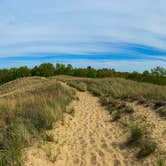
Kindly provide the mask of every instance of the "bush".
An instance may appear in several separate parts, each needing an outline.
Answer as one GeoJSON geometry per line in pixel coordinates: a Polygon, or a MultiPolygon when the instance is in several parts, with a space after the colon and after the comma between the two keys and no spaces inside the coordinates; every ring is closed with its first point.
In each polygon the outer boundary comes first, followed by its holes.
{"type": "Polygon", "coordinates": [[[112,113],[112,120],[115,121],[121,118],[121,112],[118,110],[114,110],[112,113]]]}
{"type": "Polygon", "coordinates": [[[141,148],[137,155],[138,158],[142,158],[147,156],[153,153],[156,149],[156,143],[155,143],[151,141],[147,140],[141,143],[141,148]]]}
{"type": "Polygon", "coordinates": [[[130,131],[130,135],[127,142],[129,146],[130,145],[136,145],[140,143],[141,139],[142,139],[144,134],[143,131],[143,130],[140,126],[136,125],[137,126],[132,127],[130,131]]]}
{"type": "Polygon", "coordinates": [[[164,107],[162,107],[157,110],[157,111],[161,117],[166,118],[166,108],[164,107]]]}
{"type": "Polygon", "coordinates": [[[66,109],[66,113],[70,114],[70,115],[74,116],[75,111],[73,107],[69,107],[66,109]]]}
{"type": "Polygon", "coordinates": [[[133,113],[134,111],[134,109],[130,106],[126,105],[123,109],[122,107],[122,112],[125,113],[133,113]]]}
{"type": "Polygon", "coordinates": [[[46,131],[44,135],[44,140],[50,142],[54,142],[54,137],[52,133],[48,131],[46,131]]]}
{"type": "Polygon", "coordinates": [[[8,126],[5,130],[1,131],[1,136],[2,134],[4,139],[0,140],[1,141],[0,156],[0,162],[2,166],[7,166],[5,165],[14,166],[21,166],[22,164],[22,157],[21,150],[20,150],[23,146],[21,137],[16,125],[12,124],[13,125],[8,126]]]}

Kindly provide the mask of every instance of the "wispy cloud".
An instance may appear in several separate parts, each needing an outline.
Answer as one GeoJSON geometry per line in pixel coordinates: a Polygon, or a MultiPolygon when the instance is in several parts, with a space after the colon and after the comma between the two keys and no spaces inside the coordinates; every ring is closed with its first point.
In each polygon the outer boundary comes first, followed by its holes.
{"type": "MultiPolygon", "coordinates": [[[[113,62],[120,61],[119,65],[124,61],[123,66],[126,66],[126,70],[131,69],[130,65],[125,60],[129,60],[133,62],[132,64],[136,66],[136,62],[143,64],[141,61],[151,63],[149,67],[160,64],[165,66],[166,56],[166,48],[165,44],[166,38],[166,33],[165,29],[166,25],[165,16],[166,18],[166,12],[165,8],[166,2],[163,0],[154,1],[150,0],[142,0],[138,1],[128,0],[124,1],[120,0],[70,0],[66,1],[50,0],[46,1],[42,0],[11,0],[0,0],[0,57],[1,61],[7,57],[11,58],[10,61],[15,61],[11,57],[20,57],[20,61],[27,61],[23,64],[28,63],[26,57],[34,58],[47,57],[50,53],[57,61],[68,57],[68,62],[73,61],[74,63],[73,57],[77,60],[81,57],[85,60],[89,60],[98,66],[99,60],[104,59],[103,66],[107,63],[112,64],[113,62]],[[68,55],[74,55],[71,57],[68,55]]],[[[142,67],[147,68],[144,64],[142,67]]],[[[37,63],[37,59],[33,61],[37,63]]],[[[42,61],[39,58],[38,61],[42,61]]],[[[7,64],[7,59],[5,61],[7,64]]]]}

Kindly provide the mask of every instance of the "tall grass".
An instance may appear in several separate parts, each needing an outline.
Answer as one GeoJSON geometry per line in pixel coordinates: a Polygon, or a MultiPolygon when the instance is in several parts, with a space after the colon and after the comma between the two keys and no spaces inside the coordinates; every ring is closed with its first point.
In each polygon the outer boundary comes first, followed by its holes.
{"type": "Polygon", "coordinates": [[[147,131],[152,128],[147,122],[146,118],[139,122],[139,125],[134,126],[132,122],[139,119],[132,119],[136,116],[136,111],[134,111],[133,107],[127,103],[136,101],[140,104],[144,104],[144,106],[149,106],[155,110],[161,117],[166,117],[166,86],[160,86],[152,84],[144,83],[140,83],[133,81],[120,78],[106,78],[100,79],[80,78],[59,76],[58,79],[68,83],[77,89],[80,90],[79,86],[84,87],[94,95],[99,97],[101,104],[107,108],[112,117],[112,121],[118,121],[122,124],[126,124],[123,126],[127,128],[130,134],[129,138],[127,140],[127,145],[132,145],[132,147],[139,149],[136,156],[138,159],[146,157],[153,153],[155,154],[156,150],[158,147],[155,141],[151,137],[153,131],[147,131]],[[123,122],[126,118],[127,115],[128,123],[123,122]],[[129,124],[132,124],[131,129],[129,128],[129,124]],[[124,119],[121,117],[125,116],[124,119]]]}
{"type": "Polygon", "coordinates": [[[54,80],[48,80],[42,84],[40,83],[37,80],[37,84],[41,84],[38,88],[35,84],[34,87],[36,88],[31,87],[27,92],[25,88],[21,93],[16,93],[0,99],[0,159],[0,166],[22,166],[22,148],[26,147],[26,146],[31,144],[32,140],[40,136],[44,131],[52,128],[53,123],[59,120],[63,119],[63,114],[66,110],[67,105],[69,104],[74,97],[75,92],[74,91],[63,86],[59,83],[54,80]]]}
{"type": "MultiPolygon", "coordinates": [[[[93,94],[100,97],[111,98],[126,101],[136,101],[147,106],[149,106],[155,109],[162,117],[166,117],[166,86],[161,86],[148,83],[139,83],[134,81],[128,80],[121,78],[107,78],[99,79],[81,78],[69,77],[65,76],[67,77],[59,77],[57,78],[61,80],[73,85],[74,86],[79,90],[81,84],[81,87],[86,87],[88,91],[92,92],[92,94],[93,94]]],[[[107,106],[110,103],[106,103],[107,106]]]]}

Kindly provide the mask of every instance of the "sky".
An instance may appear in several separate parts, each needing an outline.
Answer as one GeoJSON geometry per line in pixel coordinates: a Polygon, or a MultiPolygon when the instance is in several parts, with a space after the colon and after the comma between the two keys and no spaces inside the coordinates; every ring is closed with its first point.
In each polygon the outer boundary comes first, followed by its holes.
{"type": "Polygon", "coordinates": [[[166,4],[166,0],[140,0],[138,1],[128,0],[48,0],[0,0],[0,68],[6,68],[27,65],[31,67],[44,62],[71,64],[76,67],[82,67],[91,66],[97,68],[104,68],[102,67],[114,68],[120,71],[139,71],[148,70],[156,66],[166,67],[166,12],[165,8],[166,4]]]}

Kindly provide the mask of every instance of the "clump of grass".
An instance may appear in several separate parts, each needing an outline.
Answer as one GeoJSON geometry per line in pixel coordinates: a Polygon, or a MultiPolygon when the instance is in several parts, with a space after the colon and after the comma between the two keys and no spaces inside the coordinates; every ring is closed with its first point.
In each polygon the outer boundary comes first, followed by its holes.
{"type": "Polygon", "coordinates": [[[103,96],[103,92],[101,91],[99,91],[101,90],[96,87],[88,87],[88,90],[95,96],[103,96]]]}
{"type": "Polygon", "coordinates": [[[111,114],[112,114],[113,120],[117,120],[120,119],[123,114],[129,114],[134,112],[134,109],[130,106],[126,104],[127,103],[121,101],[118,99],[113,99],[113,98],[109,96],[107,97],[102,97],[101,96],[100,101],[103,106],[107,106],[108,109],[111,114]]]}
{"type": "Polygon", "coordinates": [[[142,142],[141,143],[140,149],[137,155],[138,158],[143,158],[155,152],[157,146],[155,142],[148,140],[146,140],[142,142]]]}
{"type": "Polygon", "coordinates": [[[157,161],[157,165],[160,166],[165,166],[165,162],[164,159],[160,159],[157,161]]]}
{"type": "Polygon", "coordinates": [[[50,150],[46,153],[46,154],[48,158],[48,160],[54,163],[57,159],[58,153],[57,155],[54,151],[50,150]]]}
{"type": "Polygon", "coordinates": [[[160,151],[159,153],[158,151],[157,164],[159,166],[165,166],[166,162],[166,151],[160,151]]]}
{"type": "Polygon", "coordinates": [[[150,124],[146,124],[142,123],[143,124],[136,124],[131,127],[130,131],[130,135],[127,140],[127,145],[129,146],[136,147],[138,149],[137,158],[143,158],[150,155],[150,154],[154,153],[157,147],[157,145],[152,139],[150,136],[149,126],[148,128],[146,127],[150,124]]]}
{"type": "Polygon", "coordinates": [[[165,166],[166,162],[166,152],[161,152],[158,154],[157,161],[157,166],[165,166]]]}
{"type": "Polygon", "coordinates": [[[143,134],[143,128],[142,130],[141,126],[135,125],[137,126],[133,126],[130,131],[130,135],[127,142],[128,145],[133,145],[140,144],[141,139],[142,141],[143,136],[144,132],[143,134]]]}
{"type": "Polygon", "coordinates": [[[164,107],[160,107],[157,111],[161,117],[166,118],[166,108],[164,107]]]}
{"type": "Polygon", "coordinates": [[[67,81],[67,84],[72,87],[76,88],[78,90],[83,92],[87,90],[87,85],[86,84],[82,82],[75,81],[69,80],[71,81],[67,81]]]}
{"type": "MultiPolygon", "coordinates": [[[[63,119],[63,114],[66,110],[67,107],[71,101],[74,97],[75,93],[74,91],[64,87],[60,84],[53,80],[48,80],[40,83],[40,87],[33,86],[36,88],[31,87],[32,89],[25,90],[13,96],[9,96],[3,99],[3,102],[0,102],[0,145],[0,165],[5,166],[22,166],[22,152],[21,154],[22,148],[27,147],[31,143],[33,139],[38,139],[38,136],[41,136],[43,132],[52,128],[54,122],[63,119]]],[[[53,136],[46,133],[45,137],[47,141],[53,141],[53,136]]]]}
{"type": "Polygon", "coordinates": [[[22,157],[21,150],[19,149],[23,148],[22,140],[19,131],[17,130],[17,126],[14,124],[9,125],[6,129],[1,131],[1,135],[3,135],[0,141],[0,146],[1,144],[0,151],[0,162],[2,166],[8,166],[6,165],[13,166],[21,166],[22,164],[22,157]]]}
{"type": "Polygon", "coordinates": [[[124,105],[126,106],[122,108],[122,112],[125,113],[134,113],[134,109],[130,106],[128,105],[124,105]]]}
{"type": "Polygon", "coordinates": [[[70,115],[74,116],[75,110],[73,107],[69,107],[66,109],[66,113],[70,114],[70,115]]]}
{"type": "Polygon", "coordinates": [[[121,118],[121,114],[120,110],[114,110],[112,113],[112,121],[116,121],[121,118]]]}
{"type": "Polygon", "coordinates": [[[48,142],[54,142],[54,136],[51,132],[47,131],[44,133],[44,140],[48,142]]]}

